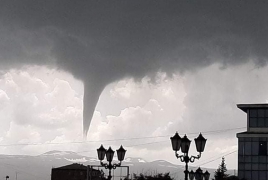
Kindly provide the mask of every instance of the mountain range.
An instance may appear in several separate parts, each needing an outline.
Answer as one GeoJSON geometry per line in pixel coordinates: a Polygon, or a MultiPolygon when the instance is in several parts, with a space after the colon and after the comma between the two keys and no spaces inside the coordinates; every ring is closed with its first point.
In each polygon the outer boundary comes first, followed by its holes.
{"type": "MultiPolygon", "coordinates": [[[[103,170],[106,176],[108,172],[104,167],[99,167],[99,161],[95,158],[85,156],[69,151],[50,151],[43,154],[37,156],[21,155],[0,155],[0,177],[4,177],[9,176],[9,180],[51,180],[51,169],[75,163],[86,165],[90,165],[96,169],[103,170]]],[[[160,173],[165,173],[169,172],[171,177],[177,180],[184,179],[184,166],[180,165],[175,165],[164,160],[160,160],[149,162],[141,158],[135,158],[127,157],[122,163],[122,168],[115,169],[112,173],[115,180],[122,178],[123,179],[127,174],[127,170],[126,166],[130,167],[129,168],[130,178],[132,178],[134,172],[136,174],[154,175],[160,173]]],[[[213,175],[216,169],[206,169],[213,175]]],[[[195,168],[189,167],[190,170],[195,168]]]]}

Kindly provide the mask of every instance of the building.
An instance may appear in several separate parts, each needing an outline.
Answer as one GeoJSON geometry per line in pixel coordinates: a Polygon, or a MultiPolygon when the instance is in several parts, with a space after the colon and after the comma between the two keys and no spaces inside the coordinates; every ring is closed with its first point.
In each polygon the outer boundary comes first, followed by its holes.
{"type": "Polygon", "coordinates": [[[268,180],[268,162],[267,149],[268,142],[267,144],[268,138],[268,104],[239,104],[236,106],[247,114],[247,131],[239,133],[237,133],[238,143],[238,175],[240,179],[253,180],[268,180]]]}
{"type": "Polygon", "coordinates": [[[101,180],[103,176],[103,173],[100,171],[92,168],[88,168],[88,167],[81,164],[74,163],[66,166],[56,168],[52,168],[51,179],[52,180],[87,180],[87,178],[90,180],[101,180]],[[88,177],[87,175],[88,173],[88,177]]]}

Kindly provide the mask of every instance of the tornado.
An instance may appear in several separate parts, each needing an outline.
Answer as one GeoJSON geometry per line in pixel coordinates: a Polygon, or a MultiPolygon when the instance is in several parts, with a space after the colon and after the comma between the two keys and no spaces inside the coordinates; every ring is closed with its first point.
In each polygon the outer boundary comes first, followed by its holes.
{"type": "Polygon", "coordinates": [[[85,140],[87,136],[87,135],[91,122],[94,112],[100,96],[105,86],[103,83],[94,83],[91,81],[85,81],[84,84],[84,89],[83,108],[83,136],[85,140]]]}

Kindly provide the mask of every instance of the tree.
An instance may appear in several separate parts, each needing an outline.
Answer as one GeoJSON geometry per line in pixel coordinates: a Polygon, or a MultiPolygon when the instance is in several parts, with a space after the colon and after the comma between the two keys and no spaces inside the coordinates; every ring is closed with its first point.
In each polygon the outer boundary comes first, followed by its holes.
{"type": "Polygon", "coordinates": [[[216,171],[215,170],[214,176],[215,180],[226,180],[229,175],[225,173],[227,172],[227,170],[225,162],[225,158],[223,156],[222,159],[221,163],[216,171]]]}
{"type": "Polygon", "coordinates": [[[134,174],[134,178],[132,179],[137,180],[172,180],[174,179],[170,177],[169,173],[164,173],[166,174],[159,173],[161,174],[153,175],[144,175],[142,174],[138,175],[134,174]]]}

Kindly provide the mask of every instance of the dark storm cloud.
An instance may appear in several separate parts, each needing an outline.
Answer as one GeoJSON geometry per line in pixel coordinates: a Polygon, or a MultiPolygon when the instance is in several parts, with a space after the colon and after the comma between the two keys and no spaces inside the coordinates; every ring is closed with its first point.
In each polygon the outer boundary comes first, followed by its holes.
{"type": "Polygon", "coordinates": [[[251,58],[259,66],[266,64],[268,53],[268,38],[267,33],[268,29],[267,2],[263,1],[155,1],[134,0],[130,1],[76,1],[66,0],[62,1],[52,0],[45,1],[27,0],[2,0],[0,10],[1,39],[0,50],[1,65],[5,68],[17,67],[29,64],[52,65],[71,73],[85,82],[84,113],[84,132],[86,133],[99,95],[104,87],[111,82],[127,76],[141,78],[146,75],[150,76],[161,70],[170,74],[176,71],[181,72],[207,66],[215,62],[220,62],[223,67],[247,62],[251,58]]]}

